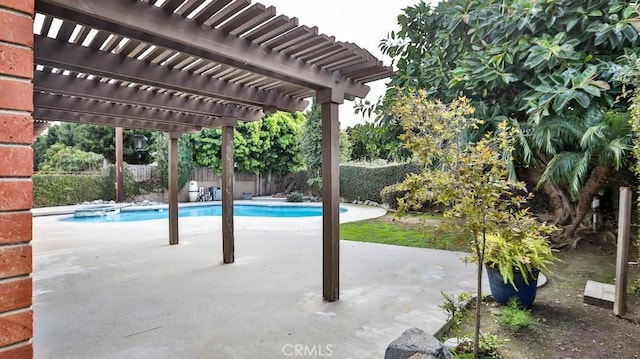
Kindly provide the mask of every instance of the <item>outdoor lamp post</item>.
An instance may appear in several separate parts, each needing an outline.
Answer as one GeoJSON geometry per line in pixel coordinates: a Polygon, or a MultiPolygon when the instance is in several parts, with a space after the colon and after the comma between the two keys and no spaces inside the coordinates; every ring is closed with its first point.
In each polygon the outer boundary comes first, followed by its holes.
{"type": "Polygon", "coordinates": [[[133,142],[134,150],[139,154],[147,151],[146,147],[147,139],[144,135],[137,134],[133,136],[133,142]]]}

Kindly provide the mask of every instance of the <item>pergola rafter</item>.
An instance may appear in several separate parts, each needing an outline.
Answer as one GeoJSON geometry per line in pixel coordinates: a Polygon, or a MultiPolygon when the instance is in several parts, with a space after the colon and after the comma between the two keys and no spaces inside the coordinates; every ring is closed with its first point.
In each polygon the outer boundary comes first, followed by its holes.
{"type": "MultiPolygon", "coordinates": [[[[129,2],[125,12],[120,1],[86,0],[81,2],[72,0],[42,0],[38,9],[53,16],[77,22],[96,29],[108,29],[128,38],[176,50],[183,53],[212,60],[216,62],[302,86],[315,90],[326,88],[333,88],[345,93],[346,98],[363,97],[369,92],[368,87],[357,78],[349,78],[349,74],[328,71],[321,66],[315,66],[313,57],[303,62],[294,57],[284,56],[279,52],[296,45],[296,40],[301,41],[313,36],[317,36],[317,32],[304,26],[298,27],[278,37],[267,39],[263,43],[248,42],[240,36],[229,36],[231,30],[205,26],[215,24],[219,20],[231,22],[238,16],[238,12],[228,14],[225,10],[234,9],[232,5],[244,2],[235,1],[220,12],[203,21],[199,18],[189,19],[184,14],[177,14],[168,9],[150,6],[139,1],[129,2]],[[268,51],[279,45],[278,51],[268,51]]],[[[362,57],[368,61],[367,68],[383,79],[391,72],[372,56],[367,53],[362,57]]],[[[349,44],[341,43],[345,51],[351,51],[349,44]]],[[[248,5],[249,1],[243,1],[248,5]]]]}
{"type": "Polygon", "coordinates": [[[157,109],[162,109],[201,115],[232,117],[247,121],[253,121],[261,119],[265,114],[263,110],[256,107],[243,107],[220,100],[215,101],[208,98],[195,95],[190,96],[186,95],[178,96],[171,92],[161,92],[149,87],[143,89],[141,84],[125,85],[121,82],[116,84],[102,83],[96,77],[92,80],[75,76],[47,73],[37,70],[34,75],[35,91],[61,94],[99,100],[111,101],[119,103],[151,107],[157,109]]]}
{"type": "MultiPolygon", "coordinates": [[[[284,111],[294,112],[304,110],[308,104],[306,100],[291,98],[283,95],[274,90],[269,90],[239,85],[223,80],[184,71],[176,71],[169,66],[164,66],[89,48],[70,44],[59,40],[54,40],[43,37],[36,37],[35,46],[35,62],[50,67],[91,74],[97,76],[138,83],[179,92],[236,102],[245,105],[274,107],[284,111]]],[[[307,90],[307,94],[314,93],[307,90]]]]}

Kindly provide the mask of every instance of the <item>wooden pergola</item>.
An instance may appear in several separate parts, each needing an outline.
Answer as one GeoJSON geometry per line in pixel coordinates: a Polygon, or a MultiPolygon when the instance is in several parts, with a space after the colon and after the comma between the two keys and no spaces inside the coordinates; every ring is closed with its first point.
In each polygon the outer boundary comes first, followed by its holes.
{"type": "Polygon", "coordinates": [[[336,41],[333,37],[318,33],[318,29],[299,25],[297,19],[277,14],[275,8],[243,0],[36,0],[34,35],[34,119],[38,121],[66,121],[165,131],[169,138],[169,244],[179,242],[177,187],[177,142],[181,134],[196,132],[206,127],[222,127],[222,187],[223,263],[234,263],[233,188],[233,130],[238,121],[254,121],[273,111],[301,111],[308,107],[308,98],[315,96],[322,109],[323,237],[323,296],[328,301],[339,300],[339,190],[338,106],[345,100],[365,97],[369,90],[365,83],[389,77],[393,72],[368,52],[354,44],[336,41]]]}

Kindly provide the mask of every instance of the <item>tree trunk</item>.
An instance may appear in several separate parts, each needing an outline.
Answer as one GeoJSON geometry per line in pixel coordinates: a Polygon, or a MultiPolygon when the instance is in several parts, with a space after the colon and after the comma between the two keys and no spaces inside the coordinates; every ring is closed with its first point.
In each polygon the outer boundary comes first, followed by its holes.
{"type": "MultiPolygon", "coordinates": [[[[565,225],[569,224],[571,219],[575,216],[575,209],[571,198],[567,192],[561,188],[550,183],[546,182],[545,184],[535,190],[540,194],[543,195],[548,199],[547,205],[550,207],[551,213],[546,214],[552,218],[546,219],[541,212],[539,215],[546,221],[548,220],[556,224],[565,225]]],[[[522,178],[529,188],[534,188],[539,182],[543,171],[543,167],[531,167],[527,168],[522,168],[518,170],[518,178],[522,178]]]]}
{"type": "Polygon", "coordinates": [[[560,201],[561,205],[560,215],[556,219],[556,224],[565,225],[569,223],[571,219],[575,217],[576,213],[576,209],[574,207],[573,202],[569,194],[563,189],[555,185],[550,185],[558,197],[560,201]]]}
{"type": "Polygon", "coordinates": [[[571,224],[565,229],[564,237],[568,238],[573,236],[584,218],[591,210],[591,203],[594,197],[609,181],[614,172],[614,168],[598,166],[591,173],[581,191],[576,213],[571,224]]]}
{"type": "Polygon", "coordinates": [[[480,351],[479,344],[480,337],[481,317],[482,293],[482,289],[483,269],[486,244],[486,233],[484,228],[481,234],[481,242],[478,242],[477,236],[476,234],[475,249],[478,257],[477,268],[477,290],[474,334],[474,355],[477,359],[480,351]]]}

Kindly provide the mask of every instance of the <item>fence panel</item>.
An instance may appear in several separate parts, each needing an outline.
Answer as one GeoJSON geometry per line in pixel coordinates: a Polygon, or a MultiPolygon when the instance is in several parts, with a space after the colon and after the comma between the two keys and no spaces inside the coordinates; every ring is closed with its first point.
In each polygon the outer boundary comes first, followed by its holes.
{"type": "Polygon", "coordinates": [[[157,171],[157,166],[147,165],[128,165],[126,166],[133,175],[135,181],[138,182],[150,180],[157,171]]]}

